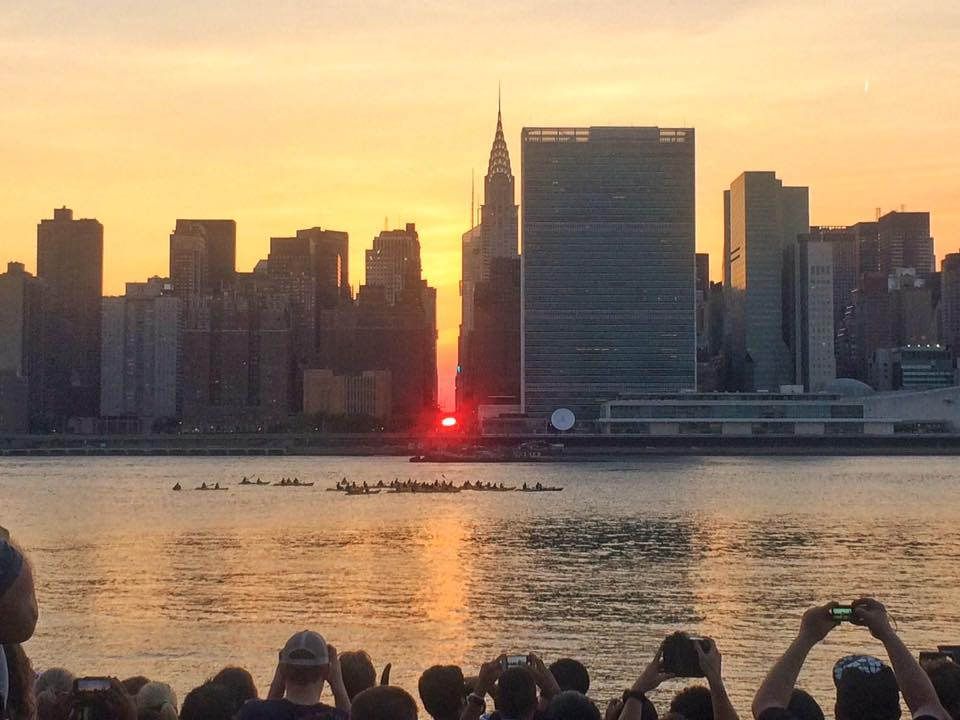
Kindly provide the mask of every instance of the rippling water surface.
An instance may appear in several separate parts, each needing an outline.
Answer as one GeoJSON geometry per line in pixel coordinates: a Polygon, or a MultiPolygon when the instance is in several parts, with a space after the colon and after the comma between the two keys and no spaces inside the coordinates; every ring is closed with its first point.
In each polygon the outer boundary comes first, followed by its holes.
{"type": "MultiPolygon", "coordinates": [[[[37,568],[43,618],[28,650],[38,668],[61,665],[86,674],[143,675],[170,681],[182,695],[227,662],[245,665],[266,691],[277,650],[292,631],[316,628],[341,650],[366,648],[378,667],[392,661],[394,682],[416,693],[416,678],[431,663],[461,663],[469,675],[480,662],[503,651],[539,651],[547,661],[569,655],[587,661],[598,698],[614,694],[633,681],[664,635],[678,628],[716,637],[733,699],[743,712],[768,666],[789,640],[804,606],[871,593],[887,601],[909,646],[917,650],[960,640],[960,495],[954,458],[769,458],[673,459],[581,464],[413,465],[395,458],[73,458],[0,461],[0,521],[27,547],[37,568]],[[562,485],[563,493],[345,496],[324,489],[343,477],[372,483],[401,477],[562,485]],[[241,475],[316,481],[314,488],[235,487],[241,475]],[[203,481],[232,485],[229,492],[204,493],[188,490],[203,481]],[[188,491],[169,491],[178,480],[188,491]]],[[[852,650],[883,651],[864,630],[844,625],[811,655],[800,681],[832,709],[831,661],[852,650]]],[[[657,697],[664,705],[680,682],[673,680],[657,697]]]]}

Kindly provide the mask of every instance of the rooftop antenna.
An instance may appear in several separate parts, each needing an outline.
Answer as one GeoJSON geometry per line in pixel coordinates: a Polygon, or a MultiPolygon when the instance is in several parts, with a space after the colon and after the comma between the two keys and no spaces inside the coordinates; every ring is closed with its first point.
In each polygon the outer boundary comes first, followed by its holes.
{"type": "Polygon", "coordinates": [[[471,172],[471,198],[470,219],[470,223],[469,227],[472,229],[474,227],[475,209],[475,171],[472,167],[471,172]]]}
{"type": "Polygon", "coordinates": [[[881,209],[882,208],[878,207],[876,209],[876,220],[879,220],[881,216],[881,209]]]}

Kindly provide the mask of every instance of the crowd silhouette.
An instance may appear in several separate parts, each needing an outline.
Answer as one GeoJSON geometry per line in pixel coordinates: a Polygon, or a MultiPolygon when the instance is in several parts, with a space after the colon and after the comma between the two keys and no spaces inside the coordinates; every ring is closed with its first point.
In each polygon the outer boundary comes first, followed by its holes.
{"type": "MultiPolygon", "coordinates": [[[[38,611],[31,563],[17,544],[0,533],[0,718],[7,720],[352,720],[416,720],[420,711],[412,694],[390,683],[390,664],[378,674],[369,655],[362,650],[341,652],[315,631],[303,630],[289,638],[280,652],[274,676],[263,698],[248,670],[227,666],[185,695],[181,703],[168,683],[139,676],[126,679],[76,676],[65,668],[47,668],[37,675],[21,645],[31,638],[37,623],[38,611]]],[[[715,640],[676,632],[664,639],[658,651],[620,695],[601,704],[591,695],[589,669],[577,659],[564,658],[547,665],[537,654],[501,655],[466,673],[457,665],[436,665],[422,672],[417,689],[421,705],[433,720],[706,720],[740,720],[725,688],[722,656],[715,640]],[[668,706],[657,708],[648,696],[667,680],[677,678],[697,680],[675,694],[668,706]]],[[[899,637],[882,602],[863,597],[845,606],[834,602],[807,609],[794,638],[767,673],[755,695],[751,709],[754,720],[824,720],[824,703],[831,703],[835,720],[899,720],[902,700],[914,720],[960,720],[960,666],[955,647],[918,660],[899,637]],[[795,686],[809,652],[844,621],[862,627],[883,645],[887,658],[848,654],[833,666],[835,696],[815,698],[795,686]]]]}

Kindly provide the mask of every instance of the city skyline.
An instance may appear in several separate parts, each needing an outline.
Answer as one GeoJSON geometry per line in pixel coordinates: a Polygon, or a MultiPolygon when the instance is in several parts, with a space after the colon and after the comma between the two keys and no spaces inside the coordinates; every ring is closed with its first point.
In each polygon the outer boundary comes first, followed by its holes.
{"type": "Polygon", "coordinates": [[[939,259],[958,246],[960,219],[952,163],[960,134],[960,94],[948,65],[959,16],[945,1],[908,9],[892,2],[813,11],[768,1],[724,12],[685,4],[651,13],[620,3],[569,7],[544,16],[529,1],[508,4],[518,23],[505,23],[465,4],[408,11],[403,33],[395,32],[396,10],[387,4],[354,15],[323,5],[260,10],[255,2],[241,3],[230,17],[213,9],[176,2],[160,13],[81,8],[38,2],[26,10],[0,10],[0,56],[12,70],[0,71],[0,88],[9,100],[1,146],[7,171],[0,182],[0,231],[6,255],[35,272],[35,224],[52,207],[65,205],[104,224],[105,295],[121,295],[125,282],[165,273],[169,232],[177,217],[224,217],[238,222],[237,269],[247,271],[266,253],[270,237],[294,228],[323,226],[351,233],[351,265],[360,269],[364,252],[388,216],[391,228],[416,221],[423,245],[424,274],[438,289],[441,398],[452,407],[459,315],[459,247],[468,216],[471,168],[482,169],[489,147],[497,80],[503,79],[506,142],[516,149],[523,125],[684,125],[698,129],[697,250],[711,253],[713,279],[719,279],[723,221],[720,191],[744,170],[776,170],[786,183],[811,187],[811,224],[841,225],[874,218],[874,207],[930,210],[939,259]],[[331,52],[315,58],[303,52],[321,33],[331,52]],[[512,50],[486,60],[490,37],[512,50]]]}

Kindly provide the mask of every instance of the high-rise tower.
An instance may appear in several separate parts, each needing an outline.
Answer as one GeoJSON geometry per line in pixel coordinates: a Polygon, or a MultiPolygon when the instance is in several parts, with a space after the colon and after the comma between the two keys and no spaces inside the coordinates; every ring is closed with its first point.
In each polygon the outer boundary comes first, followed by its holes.
{"type": "Polygon", "coordinates": [[[502,112],[498,102],[497,122],[484,183],[484,197],[479,224],[463,236],[462,319],[459,353],[460,357],[457,387],[457,407],[470,411],[482,404],[510,404],[518,402],[520,373],[519,300],[518,207],[515,201],[515,182],[503,129],[502,112]]]}

